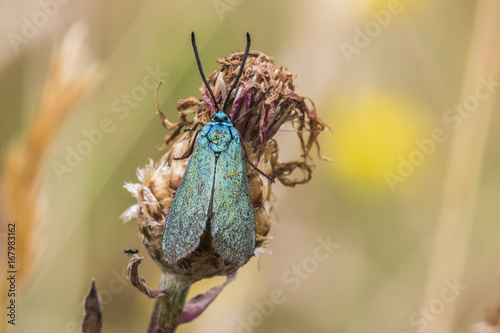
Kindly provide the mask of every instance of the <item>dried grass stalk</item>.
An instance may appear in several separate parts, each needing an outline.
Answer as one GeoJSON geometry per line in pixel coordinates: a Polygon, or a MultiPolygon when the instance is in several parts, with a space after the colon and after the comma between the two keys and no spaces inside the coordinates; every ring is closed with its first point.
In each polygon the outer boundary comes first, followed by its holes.
{"type": "MultiPolygon", "coordinates": [[[[44,85],[44,89],[32,119],[17,144],[11,144],[8,148],[4,163],[2,178],[2,187],[1,191],[3,205],[1,223],[2,230],[6,230],[6,223],[15,223],[18,242],[16,244],[16,262],[23,265],[18,269],[17,278],[18,288],[21,288],[34,265],[34,260],[39,238],[34,235],[37,226],[40,222],[40,218],[37,214],[36,210],[38,198],[38,186],[40,173],[44,166],[44,160],[55,136],[67,115],[100,78],[102,74],[98,69],[98,64],[91,60],[88,53],[88,46],[86,42],[86,28],[81,24],[75,24],[66,34],[61,46],[56,54],[44,85]]],[[[3,301],[7,293],[1,293],[3,301]]],[[[1,283],[5,283],[3,278],[1,283]]]]}

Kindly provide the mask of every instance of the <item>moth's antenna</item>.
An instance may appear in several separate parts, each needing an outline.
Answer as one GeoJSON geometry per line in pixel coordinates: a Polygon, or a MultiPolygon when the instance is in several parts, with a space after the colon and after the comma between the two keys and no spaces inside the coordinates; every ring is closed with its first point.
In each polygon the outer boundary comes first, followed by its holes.
{"type": "Polygon", "coordinates": [[[201,75],[203,81],[210,94],[216,108],[218,112],[219,111],[219,107],[216,101],[216,99],[206,79],[204,74],[199,56],[199,55],[195,40],[195,35],[193,31],[191,35],[192,44],[196,59],[199,71],[201,75]]]}
{"type": "Polygon", "coordinates": [[[232,92],[236,86],[242,74],[246,60],[248,55],[251,42],[250,36],[248,31],[246,35],[247,39],[247,43],[245,51],[240,68],[238,75],[230,90],[226,97],[226,98],[223,109],[221,110],[225,110],[226,107],[232,92]]]}

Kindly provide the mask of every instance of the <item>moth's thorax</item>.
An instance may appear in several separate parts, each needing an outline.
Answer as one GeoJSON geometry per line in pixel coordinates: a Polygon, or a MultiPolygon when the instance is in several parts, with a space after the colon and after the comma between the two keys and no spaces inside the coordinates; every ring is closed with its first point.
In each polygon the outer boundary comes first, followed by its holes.
{"type": "Polygon", "coordinates": [[[234,137],[231,128],[233,128],[232,124],[229,118],[226,114],[219,110],[212,118],[210,122],[206,125],[207,129],[206,136],[209,142],[209,146],[214,152],[219,153],[226,150],[229,144],[234,137]]]}
{"type": "Polygon", "coordinates": [[[217,124],[215,125],[207,125],[211,127],[210,128],[207,134],[207,140],[208,138],[210,148],[215,152],[218,153],[226,150],[229,144],[233,138],[231,134],[230,127],[224,124],[217,124]]]}

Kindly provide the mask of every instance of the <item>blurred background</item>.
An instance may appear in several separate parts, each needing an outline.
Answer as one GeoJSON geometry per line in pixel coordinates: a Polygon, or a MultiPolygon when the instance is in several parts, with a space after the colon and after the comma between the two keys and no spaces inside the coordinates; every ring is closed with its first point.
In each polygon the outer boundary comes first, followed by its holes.
{"type": "MultiPolygon", "coordinates": [[[[16,326],[9,325],[2,309],[1,332],[80,332],[82,302],[94,277],[103,302],[103,332],[145,332],[153,302],[131,286],[126,277],[127,258],[122,249],[138,248],[145,257],[140,269],[150,288],[158,285],[160,273],[139,242],[136,223],[122,223],[118,216],[137,201],[123,188],[124,182],[137,182],[136,169],[164,154],[157,150],[166,133],[155,113],[154,87],[159,80],[165,80],[159,94],[160,106],[168,118],[175,121],[177,100],[193,96],[199,98],[200,79],[190,43],[190,32],[195,30],[205,72],[210,73],[218,67],[216,59],[244,49],[247,30],[252,36],[252,49],[264,52],[296,76],[296,93],[313,99],[319,114],[333,129],[320,135],[321,153],[332,159],[331,163],[316,159],[316,168],[310,183],[289,188],[277,183],[274,188],[278,221],[271,229],[270,254],[251,261],[197,320],[180,327],[177,332],[472,332],[486,332],[486,326],[472,326],[483,320],[487,309],[499,303],[500,212],[497,205],[500,192],[500,118],[493,111],[499,108],[500,4],[497,0],[370,0],[266,1],[260,0],[110,1],[28,0],[18,2],[0,1],[0,104],[0,155],[2,159],[2,253],[6,252],[7,222],[16,222],[17,263],[16,326]]],[[[278,134],[282,161],[296,159],[301,151],[294,132],[284,131],[278,134]]],[[[195,284],[192,296],[224,281],[220,278],[195,284]]],[[[6,278],[5,258],[2,254],[2,281],[6,278]]]]}

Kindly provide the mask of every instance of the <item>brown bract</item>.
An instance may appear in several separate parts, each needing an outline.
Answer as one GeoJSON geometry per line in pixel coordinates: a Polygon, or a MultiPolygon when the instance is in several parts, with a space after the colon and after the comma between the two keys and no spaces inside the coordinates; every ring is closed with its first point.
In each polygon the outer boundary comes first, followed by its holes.
{"type": "Polygon", "coordinates": [[[102,328],[102,309],[100,297],[96,289],[95,285],[95,281],[93,280],[90,290],[84,301],[84,316],[82,324],[82,333],[100,333],[102,328]]]}

